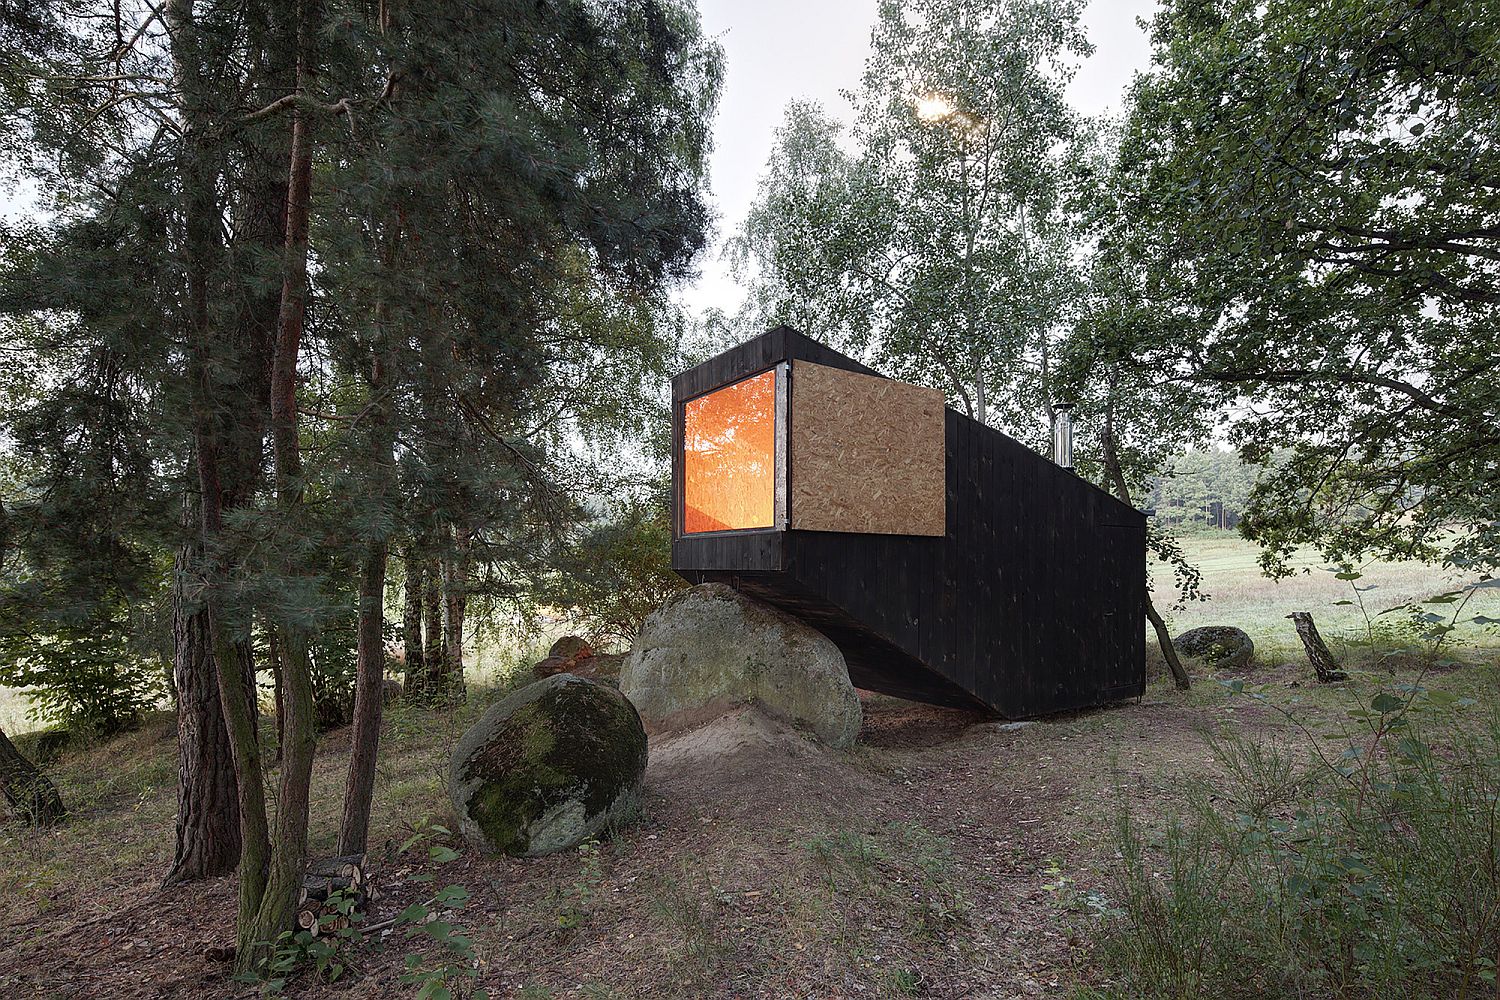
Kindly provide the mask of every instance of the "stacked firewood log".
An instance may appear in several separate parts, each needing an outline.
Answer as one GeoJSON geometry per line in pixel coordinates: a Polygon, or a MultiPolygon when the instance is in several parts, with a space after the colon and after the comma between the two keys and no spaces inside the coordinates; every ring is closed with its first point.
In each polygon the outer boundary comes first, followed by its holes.
{"type": "Polygon", "coordinates": [[[334,933],[348,927],[351,913],[362,913],[370,901],[379,896],[367,879],[364,855],[343,855],[309,862],[295,913],[295,930],[306,931],[315,936],[334,933]],[[340,900],[353,905],[340,907],[340,900]]]}

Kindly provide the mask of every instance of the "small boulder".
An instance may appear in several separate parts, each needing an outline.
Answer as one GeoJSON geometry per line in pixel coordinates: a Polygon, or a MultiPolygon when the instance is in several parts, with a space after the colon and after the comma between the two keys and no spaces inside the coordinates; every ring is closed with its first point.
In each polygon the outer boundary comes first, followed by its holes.
{"type": "Polygon", "coordinates": [[[625,659],[624,654],[593,654],[575,659],[550,656],[533,665],[532,672],[539,679],[561,673],[566,673],[618,687],[622,664],[625,659]]]}
{"type": "Polygon", "coordinates": [[[594,655],[594,651],[589,642],[583,638],[575,635],[568,635],[560,638],[553,643],[548,652],[548,657],[559,657],[571,660],[575,660],[594,655]]]}
{"type": "Polygon", "coordinates": [[[834,747],[851,746],[860,731],[861,707],[839,649],[822,633],[722,584],[710,583],[680,591],[645,620],[620,676],[620,687],[653,730],[684,729],[707,721],[741,704],[755,703],[783,719],[808,728],[823,742],[834,747]]]}
{"type": "Polygon", "coordinates": [[[1246,668],[1253,660],[1254,644],[1249,635],[1237,627],[1220,625],[1195,628],[1185,632],[1175,638],[1172,642],[1180,654],[1200,660],[1208,667],[1215,670],[1232,670],[1246,668]]]}
{"type": "Polygon", "coordinates": [[[382,680],[382,705],[389,705],[401,700],[404,693],[404,687],[399,680],[387,677],[382,680]]]}
{"type": "Polygon", "coordinates": [[[618,687],[618,681],[624,656],[620,654],[597,654],[587,641],[577,636],[564,636],[553,644],[547,657],[533,665],[532,672],[538,679],[561,673],[568,673],[588,679],[600,681],[618,687]]]}
{"type": "Polygon", "coordinates": [[[610,821],[626,812],[637,799],[647,763],[646,736],[636,709],[615,689],[563,673],[532,683],[490,707],[456,745],[449,768],[450,797],[463,836],[479,850],[516,856],[539,856],[569,849],[600,832],[610,821]]]}

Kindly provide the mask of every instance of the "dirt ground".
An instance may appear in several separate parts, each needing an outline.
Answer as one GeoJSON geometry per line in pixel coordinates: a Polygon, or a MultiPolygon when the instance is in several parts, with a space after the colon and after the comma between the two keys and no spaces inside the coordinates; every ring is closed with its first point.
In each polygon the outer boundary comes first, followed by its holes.
{"type": "MultiPolygon", "coordinates": [[[[423,845],[401,852],[413,834],[449,817],[444,782],[450,747],[497,693],[481,691],[451,712],[393,706],[383,731],[369,860],[380,897],[367,922],[385,921],[448,883],[468,888],[471,901],[448,918],[473,939],[478,983],[494,998],[618,998],[1069,997],[1101,976],[1090,954],[1102,926],[1092,903],[1109,895],[1116,856],[1112,826],[1126,808],[1139,822],[1165,824],[1183,803],[1189,782],[1215,768],[1206,734],[1221,731],[1284,743],[1305,738],[1280,710],[1335,723],[1382,684],[1417,681],[1417,663],[1384,650],[1412,643],[1396,614],[1369,620],[1345,603],[1352,590],[1309,555],[1305,574],[1278,584],[1260,577],[1250,543],[1219,537],[1186,541],[1216,600],[1180,611],[1173,628],[1233,620],[1254,634],[1259,666],[1235,679],[1263,686],[1263,702],[1235,695],[1206,675],[1186,694],[1171,689],[1154,654],[1151,684],[1142,701],[1016,727],[972,715],[880,698],[867,699],[864,730],[855,748],[834,754],[755,714],[737,713],[683,737],[654,741],[642,818],[586,850],[534,861],[480,858],[454,842],[455,860],[434,863],[423,845]],[[1320,628],[1355,676],[1333,690],[1316,686],[1284,617],[1291,607],[1318,607],[1320,628]],[[1367,633],[1383,648],[1356,646],[1367,633]]],[[[71,751],[51,768],[72,813],[65,827],[40,833],[0,823],[0,998],[218,998],[259,995],[225,977],[235,901],[230,878],[168,891],[158,888],[172,856],[176,774],[173,721],[165,713],[108,744],[71,751]]],[[[285,995],[318,998],[412,997],[418,987],[400,981],[408,955],[438,955],[397,928],[346,953],[347,971],[332,984],[306,975],[288,981],[285,995]]],[[[348,732],[323,736],[314,777],[311,849],[332,854],[348,758],[348,732]]],[[[1467,668],[1425,675],[1422,682],[1493,704],[1500,649],[1492,632],[1465,634],[1467,668]]],[[[1451,587],[1426,568],[1365,566],[1371,611],[1451,587]]],[[[0,719],[20,720],[18,694],[0,690],[0,719]]],[[[1500,592],[1486,591],[1470,610],[1500,616],[1500,592]]]]}
{"type": "MultiPolygon", "coordinates": [[[[655,742],[642,817],[591,849],[538,860],[485,859],[454,843],[457,858],[441,865],[397,847],[426,818],[447,821],[441,778],[447,746],[483,703],[449,714],[399,709],[391,716],[380,771],[370,868],[381,896],[368,919],[382,921],[451,882],[473,893],[468,905],[450,916],[474,942],[479,983],[491,997],[936,997],[1066,997],[1091,980],[1089,890],[1107,890],[1111,823],[1123,807],[1153,815],[1171,812],[1186,776],[1212,767],[1204,733],[1227,724],[1253,736],[1292,734],[1266,706],[1233,699],[1210,680],[1186,695],[1154,685],[1139,703],[1020,725],[878,697],[868,699],[861,741],[848,752],[830,752],[750,709],[733,713],[700,730],[655,742]]],[[[136,734],[58,765],[75,817],[61,830],[36,835],[10,826],[0,836],[0,997],[207,998],[259,995],[225,978],[235,902],[232,879],[165,891],[158,887],[172,851],[173,747],[170,720],[159,719],[136,734]]],[[[411,997],[417,987],[400,982],[405,957],[422,948],[399,929],[350,950],[348,971],[332,984],[304,975],[287,983],[285,995],[314,998],[411,997]]],[[[347,758],[347,732],[325,736],[318,758],[315,852],[332,837],[347,758]]],[[[1289,697],[1298,693],[1280,677],[1261,678],[1289,697]]]]}

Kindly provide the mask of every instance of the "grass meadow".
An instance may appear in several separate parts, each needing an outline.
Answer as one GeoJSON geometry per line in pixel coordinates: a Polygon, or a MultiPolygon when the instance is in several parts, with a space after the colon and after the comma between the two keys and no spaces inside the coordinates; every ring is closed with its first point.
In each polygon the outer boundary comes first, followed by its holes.
{"type": "MultiPolygon", "coordinates": [[[[1473,578],[1424,564],[1373,562],[1363,567],[1361,580],[1337,580],[1335,570],[1309,551],[1296,559],[1297,574],[1279,581],[1266,579],[1257,564],[1258,548],[1233,533],[1184,537],[1185,554],[1202,570],[1204,599],[1179,607],[1170,567],[1154,562],[1150,568],[1154,602],[1167,619],[1174,635],[1199,625],[1226,624],[1244,629],[1256,643],[1258,663],[1271,666],[1301,659],[1303,651],[1286,616],[1293,611],[1311,611],[1331,650],[1342,659],[1358,658],[1374,648],[1387,651],[1415,647],[1420,643],[1419,628],[1412,625],[1406,609],[1414,603],[1455,589],[1473,578]]],[[[484,637],[475,647],[466,675],[471,687],[504,689],[529,675],[528,665],[544,656],[551,639],[566,632],[563,623],[553,623],[546,636],[524,647],[502,637],[484,637]]],[[[0,686],[0,730],[13,735],[43,726],[33,717],[24,692],[0,686]]],[[[1449,637],[1448,650],[1483,654],[1500,647],[1500,633],[1462,625],[1449,637]]],[[[1500,619],[1500,590],[1482,590],[1463,608],[1463,619],[1478,614],[1500,619]]],[[[1434,605],[1436,611],[1450,614],[1456,605],[1434,605]]]]}
{"type": "MultiPolygon", "coordinates": [[[[1409,608],[1415,603],[1450,592],[1477,579],[1425,564],[1372,562],[1360,567],[1360,580],[1338,580],[1337,571],[1312,552],[1301,553],[1295,562],[1297,573],[1280,581],[1265,578],[1257,562],[1259,547],[1229,532],[1217,535],[1185,537],[1182,542],[1188,559],[1202,570],[1204,599],[1179,607],[1170,567],[1156,562],[1150,566],[1153,600],[1166,617],[1174,635],[1200,625],[1233,625],[1246,631],[1256,643],[1258,663],[1270,665],[1304,657],[1288,615],[1295,611],[1310,611],[1331,651],[1341,659],[1376,649],[1387,651],[1420,646],[1422,627],[1412,623],[1409,608]]],[[[1444,646],[1450,651],[1487,651],[1500,646],[1500,634],[1464,624],[1453,631],[1444,646]]],[[[1500,590],[1477,590],[1459,615],[1464,621],[1478,614],[1500,619],[1500,590]]],[[[1451,618],[1458,604],[1427,605],[1425,609],[1451,618]]]]}
{"type": "Polygon", "coordinates": [[[30,704],[23,692],[10,688],[0,687],[0,731],[10,734],[34,728],[34,724],[29,717],[30,704]]]}

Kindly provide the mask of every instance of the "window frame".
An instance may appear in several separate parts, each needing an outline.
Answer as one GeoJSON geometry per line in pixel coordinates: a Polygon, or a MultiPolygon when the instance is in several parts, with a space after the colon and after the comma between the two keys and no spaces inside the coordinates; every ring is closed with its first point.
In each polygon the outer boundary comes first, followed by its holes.
{"type": "Polygon", "coordinates": [[[789,503],[789,472],[788,449],[789,443],[791,366],[789,361],[781,361],[680,400],[674,406],[673,462],[675,483],[673,527],[674,539],[679,540],[773,533],[787,530],[790,518],[789,503]],[[690,532],[685,529],[686,505],[686,409],[689,403],[768,373],[775,372],[773,412],[773,513],[771,526],[690,532]]]}

